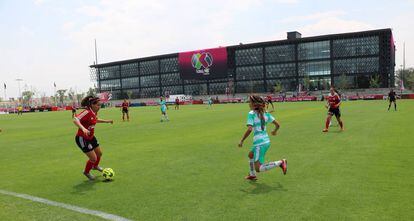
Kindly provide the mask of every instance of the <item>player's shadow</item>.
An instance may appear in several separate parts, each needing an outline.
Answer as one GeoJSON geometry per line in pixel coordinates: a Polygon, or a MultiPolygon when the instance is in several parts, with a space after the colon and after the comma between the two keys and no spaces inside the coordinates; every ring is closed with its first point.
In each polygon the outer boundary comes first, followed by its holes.
{"type": "Polygon", "coordinates": [[[271,186],[265,183],[260,183],[256,181],[252,181],[248,183],[251,185],[251,188],[245,189],[241,189],[241,191],[246,193],[249,194],[263,194],[268,193],[274,191],[288,191],[279,183],[277,183],[271,186]]]}
{"type": "Polygon", "coordinates": [[[92,181],[86,180],[81,182],[80,183],[73,186],[73,189],[72,194],[76,194],[80,195],[85,194],[89,191],[93,189],[94,185],[101,182],[102,181],[96,180],[92,181]]]}

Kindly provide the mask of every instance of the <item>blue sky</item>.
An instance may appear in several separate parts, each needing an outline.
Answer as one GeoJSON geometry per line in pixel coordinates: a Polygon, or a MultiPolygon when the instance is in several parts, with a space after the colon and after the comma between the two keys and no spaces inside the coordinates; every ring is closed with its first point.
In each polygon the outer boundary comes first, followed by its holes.
{"type": "MultiPolygon", "coordinates": [[[[107,0],[73,0],[69,1],[35,0],[0,0],[0,83],[5,82],[7,86],[7,97],[16,97],[18,93],[16,78],[23,78],[22,89],[31,88],[36,90],[37,96],[53,94],[53,82],[56,82],[57,88],[84,91],[91,86],[89,65],[94,62],[94,38],[98,40],[99,63],[175,52],[261,41],[285,39],[287,31],[297,30],[305,37],[310,36],[373,29],[392,28],[397,47],[396,68],[402,63],[402,44],[406,41],[406,67],[414,67],[414,0],[386,1],[344,1],[270,0],[219,0],[201,1],[173,0],[169,1],[155,0],[150,1],[130,0],[111,1],[107,0]]],[[[0,95],[3,98],[4,90],[1,86],[0,95]]]]}

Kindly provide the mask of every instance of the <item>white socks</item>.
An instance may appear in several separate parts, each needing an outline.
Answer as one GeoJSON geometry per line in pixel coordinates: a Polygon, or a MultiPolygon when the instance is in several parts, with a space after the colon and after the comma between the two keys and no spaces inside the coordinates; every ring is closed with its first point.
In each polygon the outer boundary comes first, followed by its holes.
{"type": "Polygon", "coordinates": [[[264,172],[280,166],[282,163],[281,159],[280,161],[276,161],[267,163],[260,166],[260,169],[259,167],[260,172],[264,172]]]}
{"type": "Polygon", "coordinates": [[[254,159],[250,159],[249,162],[249,170],[250,168],[249,175],[252,176],[256,176],[256,173],[254,163],[254,159]]]}

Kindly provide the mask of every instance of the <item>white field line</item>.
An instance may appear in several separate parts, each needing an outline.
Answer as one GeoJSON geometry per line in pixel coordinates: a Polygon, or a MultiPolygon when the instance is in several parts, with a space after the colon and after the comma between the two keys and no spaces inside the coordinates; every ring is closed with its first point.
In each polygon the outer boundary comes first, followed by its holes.
{"type": "Polygon", "coordinates": [[[1,190],[0,188],[0,194],[2,194],[25,199],[32,201],[41,203],[57,207],[63,208],[74,211],[80,213],[96,216],[109,220],[118,221],[131,221],[129,219],[115,215],[99,211],[93,210],[88,209],[68,204],[57,202],[42,198],[29,195],[25,194],[17,193],[9,191],[1,190]]]}

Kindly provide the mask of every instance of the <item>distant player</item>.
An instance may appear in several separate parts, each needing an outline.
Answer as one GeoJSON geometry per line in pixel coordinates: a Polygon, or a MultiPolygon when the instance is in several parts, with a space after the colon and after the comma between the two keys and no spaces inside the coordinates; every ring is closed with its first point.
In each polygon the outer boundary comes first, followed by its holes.
{"type": "Polygon", "coordinates": [[[166,101],[162,98],[164,97],[160,97],[160,103],[159,101],[161,112],[161,118],[160,122],[163,122],[165,119],[165,121],[169,121],[169,119],[167,113],[166,114],[167,108],[166,101]]]}
{"type": "Polygon", "coordinates": [[[18,115],[22,115],[23,113],[23,107],[24,106],[20,105],[17,107],[18,113],[18,115]]]}
{"type": "Polygon", "coordinates": [[[392,90],[394,89],[391,89],[388,95],[389,103],[388,111],[389,111],[392,103],[394,103],[394,107],[395,111],[397,111],[396,98],[396,93],[392,90]]]}
{"type": "Polygon", "coordinates": [[[208,99],[208,104],[207,108],[210,109],[212,108],[213,100],[212,96],[211,98],[210,96],[208,99]]]}
{"type": "Polygon", "coordinates": [[[247,121],[247,125],[248,129],[243,136],[238,146],[242,147],[244,141],[250,134],[253,130],[254,135],[253,140],[253,146],[250,151],[248,155],[249,161],[249,169],[250,167],[249,175],[244,178],[251,180],[257,180],[256,172],[264,172],[272,169],[278,167],[282,168],[283,174],[286,174],[287,170],[287,160],[284,159],[277,161],[265,163],[265,155],[267,151],[270,147],[270,140],[268,134],[266,130],[266,124],[271,123],[275,124],[275,129],[270,133],[275,136],[280,126],[273,116],[265,111],[265,101],[259,96],[253,95],[249,97],[249,106],[251,110],[248,114],[247,121]]]}
{"type": "Polygon", "coordinates": [[[328,96],[327,103],[326,107],[328,108],[328,115],[326,120],[325,129],[323,129],[323,132],[328,132],[328,129],[330,125],[332,116],[335,115],[336,118],[340,126],[341,130],[344,130],[343,123],[341,119],[341,115],[339,107],[340,107],[341,101],[340,97],[333,86],[330,89],[330,95],[328,96]]]}
{"type": "Polygon", "coordinates": [[[78,127],[78,131],[76,135],[75,140],[77,145],[89,159],[86,164],[83,174],[90,180],[94,180],[95,178],[90,172],[91,169],[97,170],[102,172],[102,169],[99,165],[100,159],[101,161],[102,151],[98,142],[94,135],[95,125],[97,123],[109,123],[113,124],[113,120],[106,120],[98,119],[97,114],[100,108],[101,104],[98,97],[91,96],[87,96],[82,100],[81,105],[86,109],[83,111],[74,118],[74,124],[78,127]]]}
{"type": "Polygon", "coordinates": [[[269,105],[269,103],[272,107],[272,110],[269,112],[273,112],[274,110],[274,105],[273,104],[271,95],[268,95],[266,98],[266,108],[268,111],[269,105]]]}
{"type": "Polygon", "coordinates": [[[125,120],[125,114],[127,117],[127,121],[129,121],[129,110],[130,102],[126,99],[125,98],[122,104],[121,103],[122,118],[124,122],[125,120]]]}
{"type": "Polygon", "coordinates": [[[180,101],[178,97],[175,99],[175,110],[179,110],[179,106],[180,104],[179,103],[180,101]]]}

